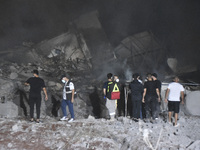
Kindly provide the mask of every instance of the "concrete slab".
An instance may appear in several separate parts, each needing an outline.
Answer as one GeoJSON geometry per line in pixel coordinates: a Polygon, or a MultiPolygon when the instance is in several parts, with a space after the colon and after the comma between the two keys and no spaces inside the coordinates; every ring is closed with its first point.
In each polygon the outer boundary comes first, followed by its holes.
{"type": "Polygon", "coordinates": [[[186,108],[189,113],[193,115],[200,116],[200,108],[199,110],[200,106],[200,91],[191,91],[193,92],[189,92],[186,97],[186,108]]]}
{"type": "Polygon", "coordinates": [[[13,118],[18,116],[18,106],[12,102],[10,101],[8,101],[4,103],[0,103],[0,116],[9,118],[13,118]]]}

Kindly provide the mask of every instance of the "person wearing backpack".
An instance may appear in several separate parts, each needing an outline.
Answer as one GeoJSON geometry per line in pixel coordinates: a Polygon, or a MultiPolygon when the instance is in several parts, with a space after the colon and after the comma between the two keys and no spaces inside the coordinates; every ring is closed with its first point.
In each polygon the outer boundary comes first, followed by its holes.
{"type": "Polygon", "coordinates": [[[117,84],[114,80],[113,82],[113,77],[112,73],[108,73],[107,75],[108,81],[105,82],[103,88],[104,99],[106,99],[106,106],[109,112],[109,117],[106,117],[112,120],[114,120],[116,113],[116,107],[117,99],[112,99],[112,94],[113,90],[115,93],[115,89],[118,89],[117,93],[118,91],[119,93],[119,89],[117,84]]]}
{"type": "Polygon", "coordinates": [[[63,99],[61,103],[61,108],[63,113],[63,117],[59,120],[64,121],[65,121],[65,120],[69,122],[75,121],[74,120],[74,111],[73,107],[74,99],[75,90],[73,82],[70,81],[70,76],[67,74],[66,74],[62,76],[62,82],[64,83],[63,94],[63,99]],[[66,106],[68,106],[70,114],[71,114],[71,119],[67,118],[67,115],[66,106]]]}

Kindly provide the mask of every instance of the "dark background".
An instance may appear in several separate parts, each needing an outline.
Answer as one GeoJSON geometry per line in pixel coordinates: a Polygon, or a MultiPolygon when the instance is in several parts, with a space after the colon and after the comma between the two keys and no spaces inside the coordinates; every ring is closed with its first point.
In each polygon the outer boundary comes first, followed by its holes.
{"type": "Polygon", "coordinates": [[[121,40],[130,35],[147,30],[155,34],[160,41],[163,47],[166,47],[168,57],[176,57],[183,63],[188,63],[200,65],[199,59],[200,55],[200,0],[119,0],[0,0],[0,51],[4,51],[17,45],[21,45],[25,41],[30,41],[37,43],[43,40],[51,38],[68,31],[68,23],[82,14],[88,12],[95,10],[99,10],[99,18],[106,33],[113,47],[117,46],[121,40]]]}

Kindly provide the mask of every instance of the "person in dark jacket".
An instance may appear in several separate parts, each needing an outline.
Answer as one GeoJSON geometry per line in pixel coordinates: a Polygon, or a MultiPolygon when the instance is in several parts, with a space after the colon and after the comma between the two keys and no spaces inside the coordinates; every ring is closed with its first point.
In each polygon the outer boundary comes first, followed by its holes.
{"type": "Polygon", "coordinates": [[[131,91],[132,108],[132,116],[134,121],[138,121],[138,120],[140,117],[140,113],[142,101],[143,89],[144,91],[143,86],[141,83],[140,81],[139,83],[139,77],[140,77],[138,73],[134,74],[133,75],[133,80],[129,86],[129,87],[131,91]]]}

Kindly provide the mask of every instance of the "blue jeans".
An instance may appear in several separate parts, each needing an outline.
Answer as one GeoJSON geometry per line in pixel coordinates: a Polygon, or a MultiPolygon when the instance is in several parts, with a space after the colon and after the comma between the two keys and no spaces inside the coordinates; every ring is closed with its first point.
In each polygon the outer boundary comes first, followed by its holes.
{"type": "Polygon", "coordinates": [[[74,120],[74,116],[73,103],[69,100],[67,100],[63,99],[61,103],[61,108],[64,116],[67,116],[66,106],[68,105],[68,108],[71,115],[71,119],[72,117],[74,120]]]}

